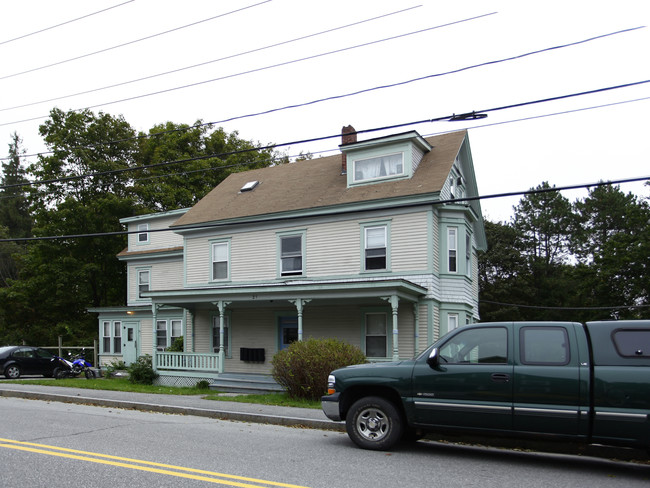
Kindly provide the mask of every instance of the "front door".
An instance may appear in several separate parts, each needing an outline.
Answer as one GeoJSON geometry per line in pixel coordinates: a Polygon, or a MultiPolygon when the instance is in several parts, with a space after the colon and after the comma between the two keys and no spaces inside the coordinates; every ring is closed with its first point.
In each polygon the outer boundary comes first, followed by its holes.
{"type": "Polygon", "coordinates": [[[126,365],[136,362],[137,358],[137,346],[138,348],[137,340],[139,327],[137,322],[124,322],[122,325],[122,348],[123,360],[126,365]]]}
{"type": "Polygon", "coordinates": [[[292,343],[298,340],[298,316],[282,316],[278,318],[279,340],[279,350],[285,349],[287,347],[292,343]]]}
{"type": "Polygon", "coordinates": [[[451,428],[464,428],[498,430],[510,430],[512,425],[513,381],[513,366],[511,348],[511,329],[505,326],[473,328],[464,331],[461,329],[439,348],[439,365],[433,368],[428,365],[425,357],[420,358],[416,364],[413,373],[413,403],[417,423],[425,425],[433,425],[451,428]]]}

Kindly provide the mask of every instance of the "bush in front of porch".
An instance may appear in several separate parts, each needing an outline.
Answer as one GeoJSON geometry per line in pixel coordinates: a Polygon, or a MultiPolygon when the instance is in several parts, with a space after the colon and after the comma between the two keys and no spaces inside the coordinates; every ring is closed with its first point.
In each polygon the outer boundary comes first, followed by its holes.
{"type": "Polygon", "coordinates": [[[316,401],[326,393],[328,375],[335,369],[355,364],[360,364],[368,362],[363,352],[357,347],[333,338],[311,339],[293,342],[289,347],[276,353],[272,360],[272,374],[276,382],[285,388],[289,397],[316,401]]]}

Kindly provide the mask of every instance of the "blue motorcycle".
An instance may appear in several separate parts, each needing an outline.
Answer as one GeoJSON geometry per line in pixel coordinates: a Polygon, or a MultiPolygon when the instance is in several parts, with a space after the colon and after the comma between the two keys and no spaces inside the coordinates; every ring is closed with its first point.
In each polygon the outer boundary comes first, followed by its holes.
{"type": "Polygon", "coordinates": [[[52,360],[54,361],[58,361],[59,365],[54,369],[53,373],[54,379],[73,378],[79,377],[82,373],[86,379],[92,379],[96,377],[92,368],[92,364],[85,359],[85,351],[82,350],[82,352],[75,356],[70,355],[70,359],[65,359],[55,355],[52,360]]]}

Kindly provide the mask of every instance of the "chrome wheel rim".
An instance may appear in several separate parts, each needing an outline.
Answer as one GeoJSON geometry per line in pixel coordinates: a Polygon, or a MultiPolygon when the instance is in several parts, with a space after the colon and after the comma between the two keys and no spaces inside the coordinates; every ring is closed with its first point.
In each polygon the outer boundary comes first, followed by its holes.
{"type": "Polygon", "coordinates": [[[359,434],[364,438],[370,441],[378,441],[387,436],[390,426],[390,421],[384,412],[376,408],[366,408],[359,413],[356,422],[356,427],[359,434]]]}

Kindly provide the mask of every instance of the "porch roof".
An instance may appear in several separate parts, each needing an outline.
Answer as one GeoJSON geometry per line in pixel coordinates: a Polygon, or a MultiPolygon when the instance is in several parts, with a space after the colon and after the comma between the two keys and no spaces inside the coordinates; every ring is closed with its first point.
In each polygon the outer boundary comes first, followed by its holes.
{"type": "Polygon", "coordinates": [[[387,279],[368,279],[337,281],[329,280],[317,281],[295,280],[276,283],[271,283],[240,285],[225,285],[217,287],[191,288],[172,290],[148,291],[142,295],[152,299],[153,304],[176,306],[187,308],[199,308],[203,305],[211,307],[219,301],[261,303],[278,300],[289,300],[302,299],[311,300],[320,299],[329,300],[379,298],[395,296],[406,301],[417,302],[419,298],[426,295],[428,289],[404,279],[385,278],[387,279]]]}

